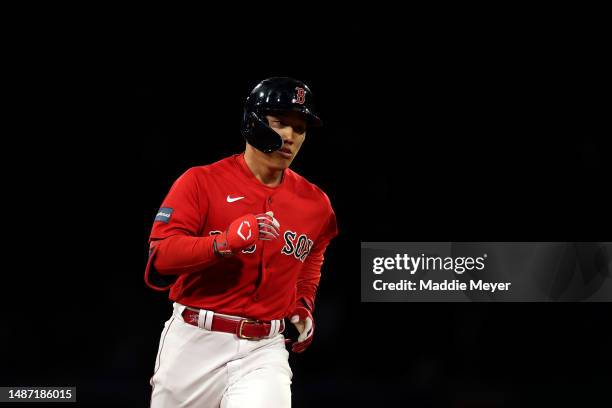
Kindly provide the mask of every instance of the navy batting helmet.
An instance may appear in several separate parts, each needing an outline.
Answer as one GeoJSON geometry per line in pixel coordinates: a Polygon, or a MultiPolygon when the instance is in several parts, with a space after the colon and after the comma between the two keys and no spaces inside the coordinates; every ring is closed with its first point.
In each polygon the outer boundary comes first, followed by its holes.
{"type": "Polygon", "coordinates": [[[261,151],[268,154],[283,147],[283,141],[279,134],[269,127],[264,115],[291,111],[303,114],[308,126],[322,126],[322,120],[312,111],[313,99],[311,91],[304,83],[298,80],[286,77],[274,77],[263,80],[255,87],[246,100],[241,132],[249,144],[261,151]]]}

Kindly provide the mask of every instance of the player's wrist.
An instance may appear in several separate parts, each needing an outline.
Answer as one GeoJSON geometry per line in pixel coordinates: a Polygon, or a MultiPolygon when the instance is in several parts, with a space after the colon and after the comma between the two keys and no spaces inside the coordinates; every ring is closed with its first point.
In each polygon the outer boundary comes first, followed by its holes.
{"type": "Polygon", "coordinates": [[[216,235],[213,241],[213,250],[215,254],[220,257],[228,257],[233,255],[233,252],[228,243],[227,237],[227,233],[224,233],[216,235]]]}

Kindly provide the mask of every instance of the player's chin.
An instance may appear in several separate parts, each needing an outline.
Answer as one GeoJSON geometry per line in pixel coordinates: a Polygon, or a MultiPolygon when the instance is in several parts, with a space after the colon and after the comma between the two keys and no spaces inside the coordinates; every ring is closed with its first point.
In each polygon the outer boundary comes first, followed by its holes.
{"type": "Polygon", "coordinates": [[[286,161],[288,160],[283,160],[285,161],[279,161],[281,162],[277,163],[277,168],[280,170],[284,170],[290,167],[292,160],[286,161]]]}

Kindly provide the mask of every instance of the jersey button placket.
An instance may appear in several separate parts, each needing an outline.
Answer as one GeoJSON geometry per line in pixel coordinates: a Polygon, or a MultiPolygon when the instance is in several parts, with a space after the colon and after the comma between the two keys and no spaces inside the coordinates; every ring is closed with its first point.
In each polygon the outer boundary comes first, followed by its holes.
{"type": "MultiPolygon", "coordinates": [[[[266,273],[265,272],[266,268],[265,264],[265,260],[266,246],[264,241],[262,244],[262,257],[261,261],[262,263],[262,267],[261,271],[263,276],[261,277],[260,286],[263,281],[264,281],[266,273]]],[[[265,199],[265,206],[266,212],[271,211],[271,207],[270,206],[272,202],[272,197],[270,196],[265,199]]],[[[256,293],[252,296],[252,301],[254,302],[258,302],[259,300],[259,295],[260,294],[256,293]]]]}

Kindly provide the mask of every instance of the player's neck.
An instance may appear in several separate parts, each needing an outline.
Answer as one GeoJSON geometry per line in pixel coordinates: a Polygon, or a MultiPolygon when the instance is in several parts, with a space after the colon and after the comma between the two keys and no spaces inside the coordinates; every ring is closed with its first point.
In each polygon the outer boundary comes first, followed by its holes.
{"type": "Polygon", "coordinates": [[[281,183],[283,175],[283,170],[270,167],[266,162],[265,154],[255,150],[247,148],[244,155],[244,159],[248,167],[256,178],[258,180],[263,184],[269,187],[276,187],[281,183]]]}

